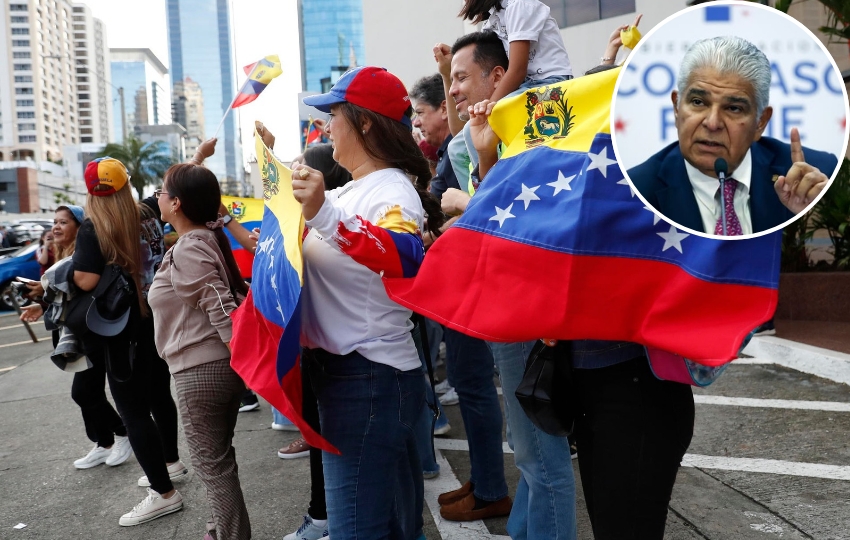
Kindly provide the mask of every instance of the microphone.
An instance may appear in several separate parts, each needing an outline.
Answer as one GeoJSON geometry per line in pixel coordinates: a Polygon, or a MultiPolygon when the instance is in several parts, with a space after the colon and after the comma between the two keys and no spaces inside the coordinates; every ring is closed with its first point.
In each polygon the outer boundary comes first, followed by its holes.
{"type": "Polygon", "coordinates": [[[728,173],[728,165],[725,159],[721,158],[716,158],[714,165],[714,170],[720,182],[721,202],[721,206],[722,218],[721,222],[722,226],[722,235],[727,236],[727,222],[725,188],[726,176],[728,173]]]}

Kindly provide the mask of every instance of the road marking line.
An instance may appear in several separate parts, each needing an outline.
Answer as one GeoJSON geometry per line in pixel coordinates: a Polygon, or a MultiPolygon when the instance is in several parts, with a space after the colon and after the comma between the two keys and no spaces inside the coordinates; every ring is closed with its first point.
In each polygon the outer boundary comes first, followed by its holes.
{"type": "Polygon", "coordinates": [[[786,475],[803,477],[850,481],[850,466],[842,466],[766,459],[740,458],[686,454],[682,461],[682,466],[708,469],[786,475]]]}
{"type": "Polygon", "coordinates": [[[2,327],[0,327],[0,330],[5,330],[9,329],[20,328],[24,326],[23,324],[19,324],[15,325],[2,327]]]}
{"type": "MultiPolygon", "coordinates": [[[[501,539],[505,537],[491,535],[485,524],[480,520],[469,522],[455,522],[444,520],[440,515],[437,499],[440,494],[460,488],[461,484],[454,474],[449,463],[439,450],[435,449],[436,460],[440,468],[440,473],[436,478],[424,481],[424,498],[427,506],[438,529],[439,534],[443,540],[454,540],[469,539],[482,540],[501,539]]],[[[443,439],[435,439],[435,444],[445,440],[443,439]]]]}
{"type": "Polygon", "coordinates": [[[775,363],[770,360],[766,359],[754,358],[740,358],[733,361],[733,365],[770,365],[775,363]]]}
{"type": "Polygon", "coordinates": [[[18,366],[13,366],[9,367],[0,369],[0,373],[6,372],[16,368],[18,366]]]}
{"type": "MultiPolygon", "coordinates": [[[[39,344],[43,342],[44,341],[39,341],[39,343],[34,343],[30,338],[30,340],[12,343],[0,345],[0,348],[5,348],[22,345],[29,344],[39,344]]],[[[50,336],[36,336],[41,339],[45,339],[49,337],[50,336]]]]}
{"type": "Polygon", "coordinates": [[[763,399],[717,396],[698,394],[700,395],[694,395],[694,402],[698,404],[726,406],[731,406],[804,410],[828,411],[835,412],[850,412],[850,403],[840,402],[818,401],[805,401],[773,399],[763,399]]]}
{"type": "MultiPolygon", "coordinates": [[[[682,462],[682,466],[733,471],[765,473],[838,480],[850,480],[850,466],[840,466],[766,459],[738,458],[686,454],[682,462]]],[[[434,439],[435,448],[443,450],[468,451],[468,441],[460,439],[434,439]]],[[[512,453],[506,443],[502,443],[504,453],[512,453]]]]}

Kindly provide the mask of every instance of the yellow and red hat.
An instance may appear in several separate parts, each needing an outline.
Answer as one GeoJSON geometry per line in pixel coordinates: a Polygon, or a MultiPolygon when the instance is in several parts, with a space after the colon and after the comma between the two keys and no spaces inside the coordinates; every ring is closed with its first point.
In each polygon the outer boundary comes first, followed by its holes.
{"type": "Polygon", "coordinates": [[[115,193],[124,187],[128,182],[130,177],[125,166],[119,161],[110,157],[104,157],[93,160],[87,164],[84,175],[87,190],[91,195],[98,196],[109,196],[115,193]]]}

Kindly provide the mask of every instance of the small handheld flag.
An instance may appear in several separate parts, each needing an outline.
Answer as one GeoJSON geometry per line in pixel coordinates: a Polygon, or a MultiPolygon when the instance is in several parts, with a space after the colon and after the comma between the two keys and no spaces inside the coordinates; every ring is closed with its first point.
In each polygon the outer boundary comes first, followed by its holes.
{"type": "Polygon", "coordinates": [[[258,61],[243,68],[248,76],[248,78],[230,104],[216,130],[214,137],[217,135],[231,109],[253,102],[275,77],[279,76],[282,72],[281,63],[278,55],[269,55],[258,61]]]}

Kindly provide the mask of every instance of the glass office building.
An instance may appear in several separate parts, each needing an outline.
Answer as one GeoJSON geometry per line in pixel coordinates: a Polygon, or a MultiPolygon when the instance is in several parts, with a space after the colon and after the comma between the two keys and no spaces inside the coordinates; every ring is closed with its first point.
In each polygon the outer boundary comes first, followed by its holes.
{"type": "Polygon", "coordinates": [[[365,49],[363,31],[363,17],[362,0],[301,0],[302,57],[305,91],[326,92],[343,71],[356,60],[356,65],[365,65],[365,49]]]}
{"type": "MultiPolygon", "coordinates": [[[[189,78],[198,83],[203,94],[205,138],[212,137],[235,95],[237,82],[234,68],[233,41],[229,0],[167,0],[169,55],[172,83],[189,78]]],[[[242,183],[244,175],[237,109],[230,112],[219,133],[216,153],[205,162],[206,167],[213,171],[223,184],[242,183]]],[[[228,192],[233,190],[227,186],[228,192]]]]}

